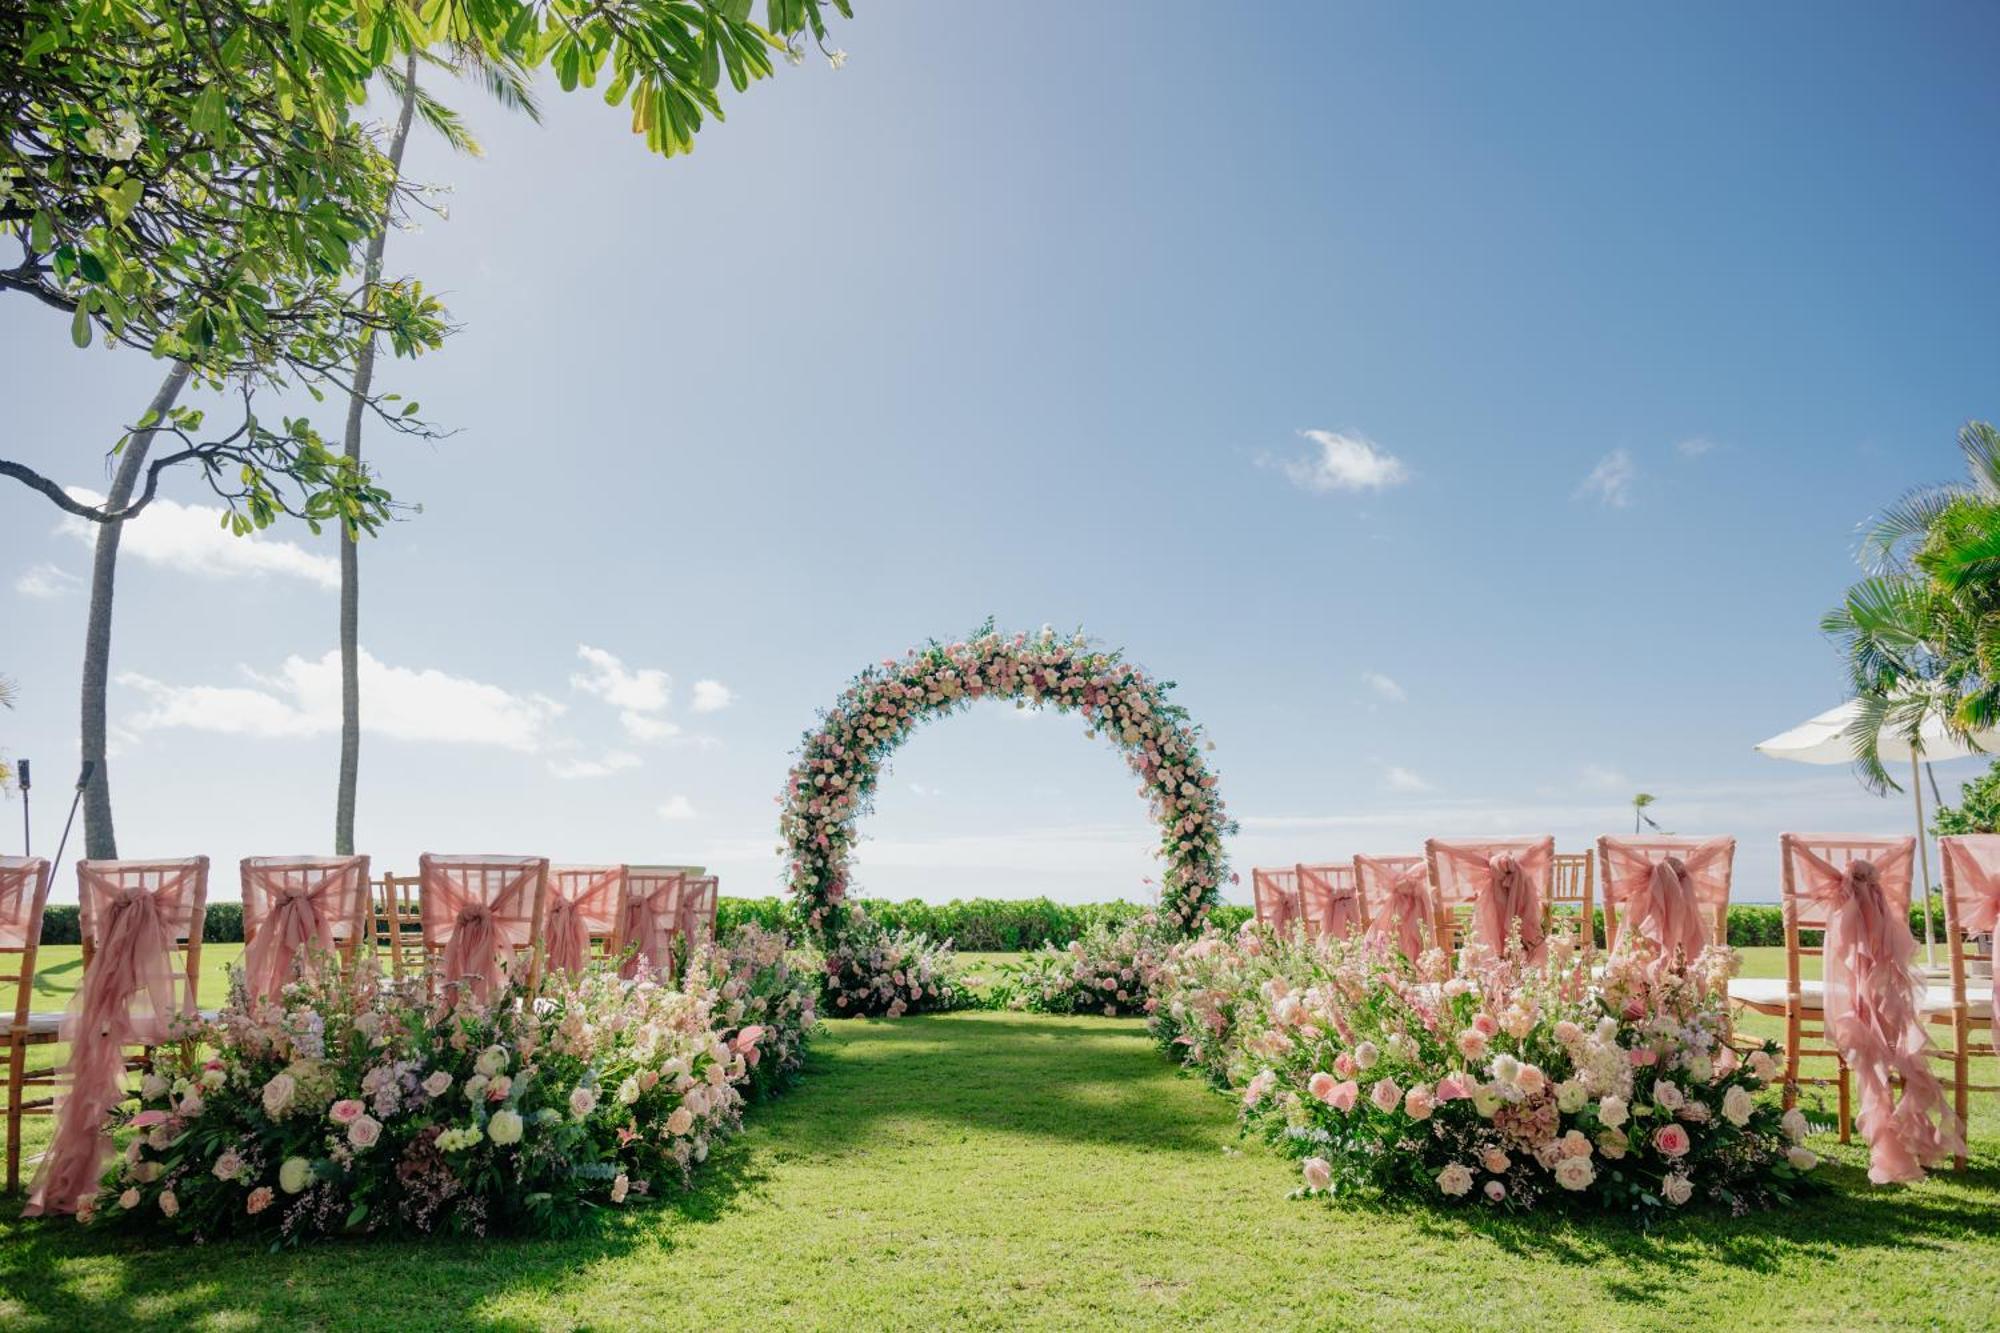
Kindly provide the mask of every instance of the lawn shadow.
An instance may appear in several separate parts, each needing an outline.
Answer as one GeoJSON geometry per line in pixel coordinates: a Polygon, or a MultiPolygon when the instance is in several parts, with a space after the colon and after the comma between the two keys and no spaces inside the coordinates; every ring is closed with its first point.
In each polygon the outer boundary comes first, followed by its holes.
{"type": "Polygon", "coordinates": [[[198,1262],[190,1263],[190,1242],[80,1226],[69,1219],[18,1221],[19,1197],[0,1203],[9,1220],[0,1224],[0,1322],[10,1329],[57,1330],[222,1323],[249,1326],[514,1328],[517,1320],[483,1316],[478,1308],[491,1298],[522,1290],[552,1291],[576,1281],[601,1262],[652,1250],[665,1261],[691,1229],[723,1218],[744,1194],[757,1192],[767,1177],[759,1155],[739,1137],[716,1149],[690,1188],[625,1211],[606,1209],[575,1234],[563,1237],[417,1238],[384,1236],[318,1242],[299,1249],[272,1251],[267,1241],[226,1241],[200,1246],[198,1262]],[[426,1279],[418,1286],[408,1281],[411,1263],[422,1263],[426,1279]]]}

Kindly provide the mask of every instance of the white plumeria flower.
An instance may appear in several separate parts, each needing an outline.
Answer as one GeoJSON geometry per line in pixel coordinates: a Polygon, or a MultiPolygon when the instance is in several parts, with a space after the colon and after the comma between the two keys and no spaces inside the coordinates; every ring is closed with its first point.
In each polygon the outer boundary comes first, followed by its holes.
{"type": "Polygon", "coordinates": [[[836,71],[843,68],[848,58],[847,53],[843,50],[838,48],[828,53],[829,66],[836,71]]]}

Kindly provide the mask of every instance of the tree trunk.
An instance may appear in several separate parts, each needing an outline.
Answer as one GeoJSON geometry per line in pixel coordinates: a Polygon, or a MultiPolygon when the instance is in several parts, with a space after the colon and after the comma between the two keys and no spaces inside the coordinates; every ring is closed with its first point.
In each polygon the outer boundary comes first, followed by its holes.
{"type": "MultiPolygon", "coordinates": [[[[340,649],[342,668],[342,731],[336,803],[335,854],[354,854],[354,831],[360,737],[360,692],[358,672],[358,536],[343,526],[337,536],[340,543],[340,649]]],[[[363,425],[372,384],[376,347],[372,333],[365,338],[357,354],[344,438],[344,454],[359,466],[363,425]]],[[[404,94],[388,157],[397,180],[413,118],[416,94],[417,57],[413,54],[406,61],[404,94]]],[[[380,281],[394,192],[370,239],[364,266],[365,292],[380,281]]]]}
{"type": "MultiPolygon", "coordinates": [[[[83,796],[86,856],[92,859],[111,859],[117,856],[106,755],[106,699],[109,671],[115,568],[123,520],[112,520],[99,525],[95,548],[82,675],[81,710],[81,759],[95,764],[95,772],[83,796]]],[[[150,429],[133,432],[122,451],[105,508],[121,509],[129,500],[141,476],[154,431],[150,429]]],[[[149,407],[153,420],[161,419],[175,403],[189,377],[189,366],[178,362],[169,371],[149,407]]]]}

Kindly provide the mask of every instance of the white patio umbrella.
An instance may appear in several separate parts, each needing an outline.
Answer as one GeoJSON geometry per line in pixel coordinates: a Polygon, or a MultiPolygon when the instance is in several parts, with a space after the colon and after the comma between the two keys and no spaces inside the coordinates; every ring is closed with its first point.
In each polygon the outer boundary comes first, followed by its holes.
{"type": "MultiPolygon", "coordinates": [[[[1980,755],[2000,755],[2000,729],[1977,734],[1972,745],[1947,730],[1939,718],[1926,717],[1915,745],[1902,733],[1884,731],[1878,738],[1878,752],[1884,763],[1909,761],[1924,893],[1926,963],[1936,962],[1931,920],[1932,888],[1922,803],[1920,765],[1980,755]]],[[[1844,764],[1853,762],[1854,754],[1850,730],[1861,713],[1860,701],[1851,700],[1754,746],[1758,752],[1777,758],[1813,764],[1844,764]]]]}

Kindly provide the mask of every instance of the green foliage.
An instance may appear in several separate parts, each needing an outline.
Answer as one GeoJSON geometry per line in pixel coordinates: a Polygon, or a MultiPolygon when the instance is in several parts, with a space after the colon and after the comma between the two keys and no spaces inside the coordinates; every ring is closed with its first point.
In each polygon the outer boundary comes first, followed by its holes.
{"type": "Polygon", "coordinates": [[[2000,761],[1995,761],[1985,774],[1966,783],[1962,788],[1959,805],[1938,807],[1931,830],[1937,835],[1986,834],[2000,832],[2000,761]]]}

